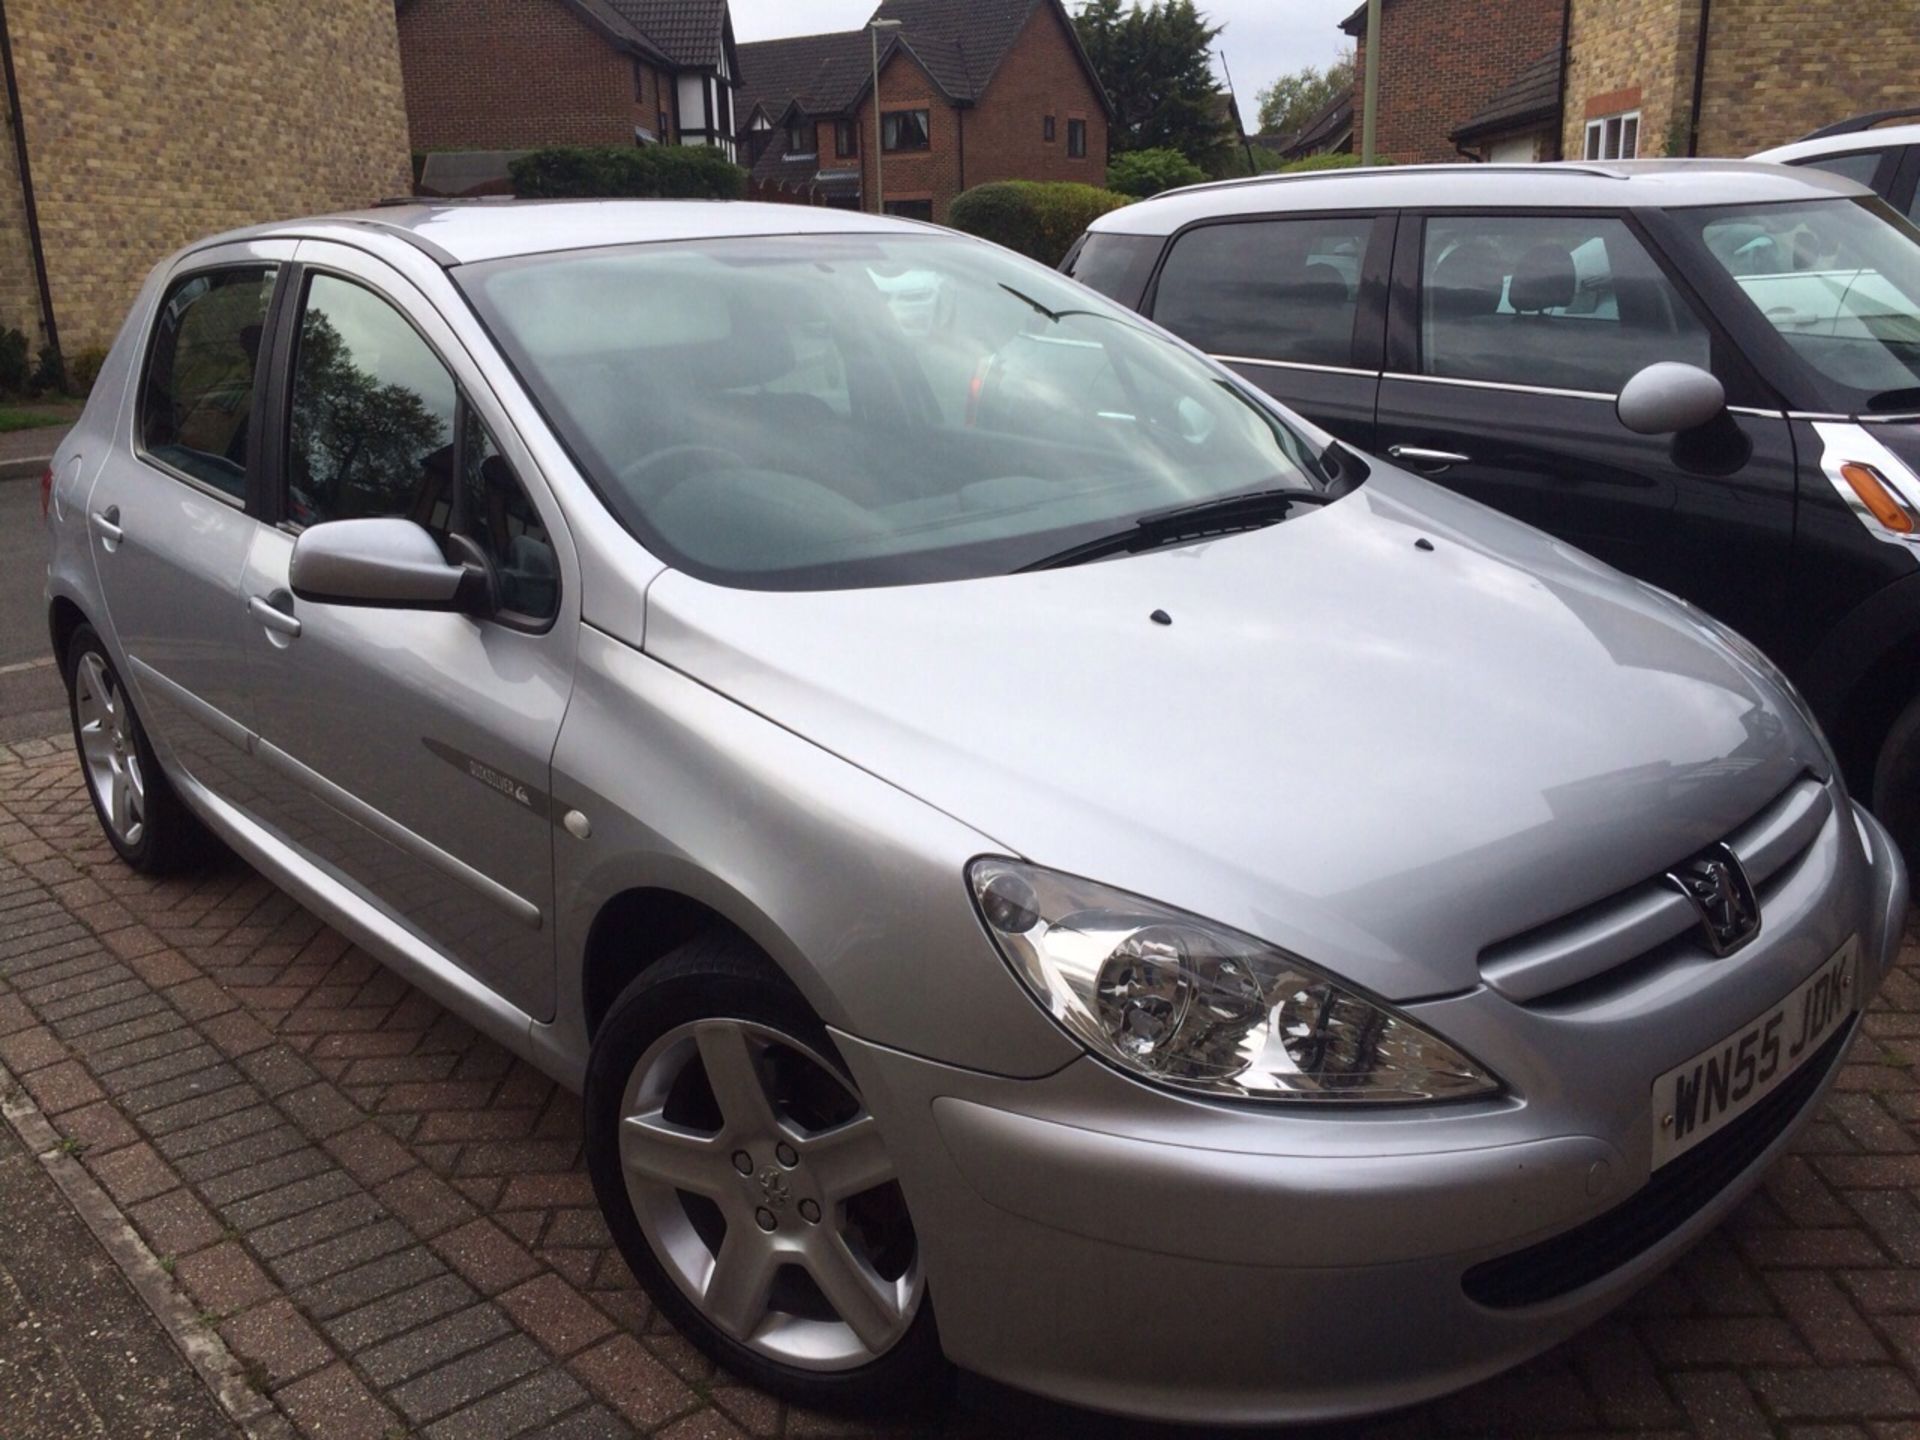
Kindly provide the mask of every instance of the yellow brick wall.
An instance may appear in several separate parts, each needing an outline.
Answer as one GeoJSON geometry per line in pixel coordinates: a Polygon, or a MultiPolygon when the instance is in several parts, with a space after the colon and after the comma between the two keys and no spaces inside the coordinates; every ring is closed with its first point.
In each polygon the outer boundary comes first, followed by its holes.
{"type": "MultiPolygon", "coordinates": [[[[264,0],[10,0],[7,7],[35,189],[62,345],[67,354],[109,342],[147,269],[165,253],[207,233],[275,218],[359,205],[412,188],[393,0],[334,0],[303,4],[264,0]]],[[[15,251],[26,266],[24,229],[11,221],[19,200],[9,152],[0,174],[0,204],[0,307],[12,304],[15,251]]],[[[23,315],[0,309],[0,324],[38,319],[31,302],[23,315]]]]}
{"type": "Polygon", "coordinates": [[[1799,138],[1815,128],[1850,115],[1920,103],[1920,0],[1713,0],[1699,153],[1740,156],[1799,138]]]}
{"type": "MultiPolygon", "coordinates": [[[[1852,114],[1914,104],[1920,88],[1920,0],[1712,0],[1698,154],[1743,157],[1852,114]]],[[[1619,91],[1641,90],[1640,155],[1685,154],[1693,97],[1699,0],[1573,0],[1565,134],[1568,157],[1582,156],[1586,121],[1597,99],[1603,111],[1620,110],[1619,91]]]]}
{"type": "MultiPolygon", "coordinates": [[[[10,128],[0,122],[0,328],[19,328],[25,332],[37,348],[41,338],[40,311],[15,149],[10,128]]],[[[4,117],[4,94],[0,92],[0,117],[4,117]]]]}

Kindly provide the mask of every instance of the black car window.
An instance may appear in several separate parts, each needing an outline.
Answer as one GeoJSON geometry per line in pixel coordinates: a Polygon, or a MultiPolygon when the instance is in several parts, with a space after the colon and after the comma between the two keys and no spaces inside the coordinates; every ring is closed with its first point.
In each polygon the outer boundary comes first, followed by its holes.
{"type": "Polygon", "coordinates": [[[249,425],[260,346],[277,274],[274,266],[249,266],[205,272],[177,281],[166,293],[156,321],[140,400],[139,432],[142,449],[151,458],[236,499],[244,499],[248,466],[249,425]]]}
{"type": "Polygon", "coordinates": [[[1871,187],[1885,155],[1882,149],[1820,156],[1797,162],[1811,168],[1816,168],[1871,187]]]}
{"type": "Polygon", "coordinates": [[[1203,350],[1217,355],[1302,363],[1346,365],[1352,362],[1352,338],[1359,297],[1361,267],[1374,221],[1365,215],[1324,219],[1268,220],[1201,226],[1179,237],[1161,270],[1153,318],[1203,350]]]}
{"type": "Polygon", "coordinates": [[[443,533],[450,516],[452,448],[456,392],[451,375],[406,318],[364,286],[321,273],[309,283],[296,350],[289,445],[288,518],[301,525],[358,517],[407,517],[443,533]]]}
{"type": "Polygon", "coordinates": [[[501,610],[537,621],[551,619],[558,609],[559,573],[551,538],[531,501],[483,423],[470,409],[465,412],[462,457],[464,514],[459,518],[460,529],[477,543],[493,565],[498,581],[501,610]]]}
{"type": "Polygon", "coordinates": [[[1638,370],[1661,360],[1711,367],[1710,334],[1625,223],[1614,217],[1537,216],[1434,216],[1426,221],[1422,263],[1421,348],[1423,373],[1439,377],[1613,394],[1638,370]]]}
{"type": "Polygon", "coordinates": [[[1158,237],[1098,233],[1089,235],[1064,268],[1071,277],[1112,299],[1130,306],[1137,306],[1164,241],[1158,237]]]}

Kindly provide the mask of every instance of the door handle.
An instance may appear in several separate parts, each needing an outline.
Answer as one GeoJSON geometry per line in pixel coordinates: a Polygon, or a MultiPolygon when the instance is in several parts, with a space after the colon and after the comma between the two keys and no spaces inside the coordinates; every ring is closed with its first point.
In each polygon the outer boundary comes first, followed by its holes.
{"type": "Polygon", "coordinates": [[[110,506],[104,511],[91,512],[89,519],[90,526],[110,548],[124,540],[124,532],[119,524],[120,512],[118,505],[110,506]]]}
{"type": "Polygon", "coordinates": [[[248,599],[247,608],[250,615],[266,628],[291,638],[296,638],[301,634],[302,625],[299,619],[276,606],[263,596],[253,596],[248,599]]]}
{"type": "Polygon", "coordinates": [[[1420,469],[1444,470],[1455,465],[1470,463],[1472,457],[1460,453],[1425,447],[1402,445],[1394,445],[1388,451],[1389,457],[1420,469]]]}

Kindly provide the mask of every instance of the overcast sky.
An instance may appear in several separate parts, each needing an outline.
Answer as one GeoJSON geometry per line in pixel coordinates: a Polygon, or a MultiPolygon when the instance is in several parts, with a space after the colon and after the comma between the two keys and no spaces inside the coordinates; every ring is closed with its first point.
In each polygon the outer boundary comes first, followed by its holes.
{"type": "MultiPolygon", "coordinates": [[[[1199,0],[1201,10],[1225,28],[1215,45],[1225,51],[1242,107],[1251,122],[1255,93],[1277,76],[1307,64],[1325,65],[1349,42],[1337,25],[1353,9],[1358,0],[1199,0]]],[[[741,42],[859,27],[874,12],[877,0],[730,0],[736,35],[741,42]]],[[[1070,11],[1079,9],[1078,0],[1067,0],[1070,11]]]]}

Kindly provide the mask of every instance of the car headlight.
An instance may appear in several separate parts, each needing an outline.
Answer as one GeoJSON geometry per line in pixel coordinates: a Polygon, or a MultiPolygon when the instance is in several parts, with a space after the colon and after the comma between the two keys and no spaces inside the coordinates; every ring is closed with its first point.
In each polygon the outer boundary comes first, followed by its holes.
{"type": "Polygon", "coordinates": [[[1419,1102],[1484,1096],[1500,1089],[1493,1077],[1458,1050],[1405,1017],[1265,942],[1125,892],[1009,859],[980,858],[970,864],[967,878],[989,934],[1018,977],[1053,1018],[1094,1053],[1137,1075],[1179,1089],[1230,1098],[1299,1101],[1419,1102]]]}

